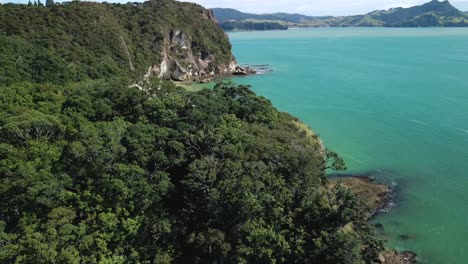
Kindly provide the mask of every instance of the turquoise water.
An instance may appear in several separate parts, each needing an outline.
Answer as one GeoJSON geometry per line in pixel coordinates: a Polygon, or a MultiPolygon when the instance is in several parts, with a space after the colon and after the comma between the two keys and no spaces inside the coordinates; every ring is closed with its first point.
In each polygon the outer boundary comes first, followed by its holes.
{"type": "Polygon", "coordinates": [[[240,64],[268,64],[274,72],[266,75],[236,79],[237,83],[251,84],[257,93],[271,99],[277,108],[296,115],[320,134],[326,146],[340,153],[345,159],[351,172],[361,172],[374,171],[376,177],[384,181],[397,183],[398,196],[397,207],[387,213],[380,215],[375,221],[384,224],[384,231],[381,235],[395,248],[416,251],[426,264],[468,264],[468,29],[392,29],[348,28],[343,29],[307,29],[283,31],[253,32],[238,32],[230,34],[234,52],[240,64]],[[408,240],[401,239],[400,235],[408,235],[408,240]]]}

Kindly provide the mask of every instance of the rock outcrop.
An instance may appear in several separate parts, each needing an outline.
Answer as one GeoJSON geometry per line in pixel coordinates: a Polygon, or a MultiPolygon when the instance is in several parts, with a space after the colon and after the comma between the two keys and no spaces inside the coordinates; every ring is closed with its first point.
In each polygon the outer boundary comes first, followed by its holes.
{"type": "MultiPolygon", "coordinates": [[[[163,80],[184,81],[202,81],[216,77],[231,75],[246,75],[255,74],[255,71],[247,67],[238,66],[234,58],[229,64],[217,64],[215,55],[205,51],[199,52],[194,52],[193,43],[190,36],[179,30],[171,30],[165,39],[162,54],[162,60],[160,65],[154,65],[150,66],[145,77],[158,77],[163,80]]],[[[214,19],[211,12],[207,12],[207,19],[214,19]]]]}
{"type": "Polygon", "coordinates": [[[389,186],[382,184],[374,182],[376,181],[371,177],[362,176],[360,177],[346,177],[334,179],[330,181],[330,185],[333,187],[339,182],[345,187],[350,189],[359,199],[371,209],[371,215],[375,214],[378,210],[386,206],[391,189],[389,186]]]}
{"type": "Polygon", "coordinates": [[[394,264],[413,264],[418,263],[417,256],[414,252],[408,251],[402,251],[402,252],[394,250],[388,250],[379,254],[379,259],[375,262],[379,263],[394,264]]]}
{"type": "MultiPolygon", "coordinates": [[[[375,182],[374,177],[364,176],[351,176],[347,177],[340,177],[331,179],[329,183],[329,187],[332,188],[339,184],[350,190],[361,201],[371,210],[368,215],[369,219],[383,208],[387,206],[389,202],[389,196],[392,190],[391,186],[375,182]]],[[[376,264],[380,263],[391,264],[413,264],[417,263],[417,256],[414,252],[408,251],[399,251],[391,249],[386,249],[378,254],[373,263],[376,264]]],[[[343,227],[343,230],[348,230],[354,232],[353,222],[343,227]]],[[[377,224],[379,229],[383,228],[382,224],[377,224]]]]}

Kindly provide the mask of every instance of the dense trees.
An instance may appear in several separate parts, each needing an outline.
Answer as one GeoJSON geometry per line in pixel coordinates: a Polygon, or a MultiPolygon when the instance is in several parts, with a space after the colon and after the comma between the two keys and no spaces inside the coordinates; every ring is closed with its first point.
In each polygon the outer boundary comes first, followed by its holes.
{"type": "Polygon", "coordinates": [[[255,22],[249,21],[225,21],[220,23],[219,22],[220,27],[224,29],[225,30],[287,30],[288,26],[287,25],[283,25],[277,22],[253,21],[255,22]]]}
{"type": "Polygon", "coordinates": [[[217,261],[228,263],[365,263],[373,258],[380,245],[371,235],[360,206],[349,192],[339,187],[331,190],[326,187],[324,153],[317,137],[298,129],[295,119],[288,114],[277,112],[268,100],[257,96],[247,87],[220,83],[215,89],[190,93],[169,83],[154,83],[141,90],[128,87],[126,80],[112,80],[76,84],[65,88],[48,84],[17,83],[0,89],[0,224],[0,262],[5,263],[137,263],[207,263],[217,261]]]}
{"type": "Polygon", "coordinates": [[[0,83],[10,83],[23,81],[42,82],[46,79],[55,84],[61,84],[92,79],[111,78],[116,75],[133,78],[142,77],[152,65],[161,65],[163,54],[163,47],[169,40],[169,33],[173,30],[179,30],[189,36],[194,54],[213,54],[213,65],[228,64],[233,60],[230,42],[218,25],[207,17],[208,11],[198,5],[170,0],[156,0],[140,3],[117,4],[82,2],[71,2],[54,5],[53,1],[47,0],[46,7],[33,7],[12,4],[0,5],[0,83]],[[55,78],[51,78],[48,74],[56,74],[55,78]]]}
{"type": "Polygon", "coordinates": [[[348,190],[340,186],[330,189],[325,176],[325,169],[342,169],[346,166],[336,153],[325,150],[316,136],[294,117],[277,111],[267,99],[257,96],[246,86],[221,83],[211,90],[188,92],[172,83],[142,82],[140,89],[133,85],[143,69],[158,60],[166,30],[178,28],[191,35],[196,52],[208,50],[219,60],[229,61],[232,57],[229,43],[220,29],[206,16],[200,21],[193,18],[194,12],[206,12],[200,6],[166,0],[160,0],[141,4],[118,4],[74,3],[54,5],[47,1],[47,7],[7,5],[0,6],[0,263],[341,263],[345,264],[370,263],[382,247],[382,243],[374,238],[372,229],[366,221],[365,209],[348,190]],[[122,39],[129,48],[136,71],[130,71],[126,52],[122,52],[122,39]]]}

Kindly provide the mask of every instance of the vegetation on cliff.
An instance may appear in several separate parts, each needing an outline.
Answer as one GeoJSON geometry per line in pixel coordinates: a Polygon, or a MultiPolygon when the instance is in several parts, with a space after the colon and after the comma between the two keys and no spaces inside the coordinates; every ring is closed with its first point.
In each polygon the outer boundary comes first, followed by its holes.
{"type": "MultiPolygon", "coordinates": [[[[176,45],[170,46],[173,33],[177,31],[183,33],[191,53],[201,61],[206,62],[206,71],[215,69],[220,66],[226,68],[234,59],[231,53],[231,46],[227,37],[217,25],[210,11],[196,4],[179,2],[171,0],[154,0],[143,3],[114,4],[83,2],[74,2],[44,6],[34,6],[7,4],[0,7],[0,83],[12,83],[20,81],[43,82],[47,81],[57,84],[61,84],[89,79],[109,78],[116,75],[137,78],[147,73],[149,67],[159,68],[165,57],[170,56],[173,62],[178,60],[177,56],[183,53],[182,47],[176,45]]],[[[177,68],[175,64],[167,64],[168,68],[177,68]]],[[[156,74],[161,74],[161,68],[156,74]]]]}

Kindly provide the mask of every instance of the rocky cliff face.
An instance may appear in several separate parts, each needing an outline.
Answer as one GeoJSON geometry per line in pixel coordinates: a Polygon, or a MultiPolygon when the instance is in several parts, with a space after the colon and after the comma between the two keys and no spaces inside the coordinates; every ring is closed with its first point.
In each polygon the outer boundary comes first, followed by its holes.
{"type": "MultiPolygon", "coordinates": [[[[146,77],[158,77],[164,80],[184,81],[188,80],[199,81],[219,75],[227,75],[235,73],[238,66],[233,56],[231,62],[222,64],[216,63],[216,55],[206,51],[194,52],[192,45],[192,41],[190,36],[180,30],[172,30],[165,37],[161,63],[150,66],[146,75],[146,77]]],[[[213,17],[208,15],[207,18],[215,21],[213,17]]]]}
{"type": "MultiPolygon", "coordinates": [[[[253,72],[252,71],[238,66],[234,57],[231,51],[231,46],[227,34],[220,29],[212,10],[208,10],[198,5],[187,3],[177,3],[179,10],[178,17],[185,17],[175,23],[171,23],[171,28],[167,29],[161,28],[164,30],[163,37],[163,44],[159,61],[148,66],[145,78],[157,77],[164,80],[185,81],[206,81],[218,76],[237,74],[245,75],[253,72]],[[185,12],[186,8],[192,11],[189,13],[185,12]],[[193,28],[196,23],[198,28],[193,28]]],[[[163,0],[153,1],[149,3],[155,5],[157,11],[168,7],[162,3],[174,3],[173,1],[163,0]]]]}

